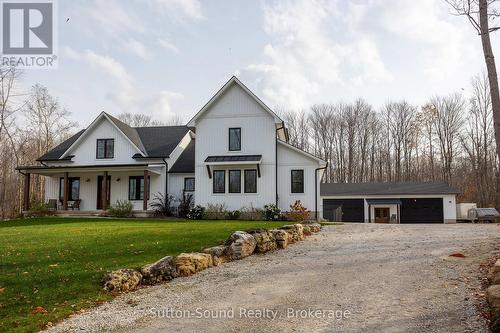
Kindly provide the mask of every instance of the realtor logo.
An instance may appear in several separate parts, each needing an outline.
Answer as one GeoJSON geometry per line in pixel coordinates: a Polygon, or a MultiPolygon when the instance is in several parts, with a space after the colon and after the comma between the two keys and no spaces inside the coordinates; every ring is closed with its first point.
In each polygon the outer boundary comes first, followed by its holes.
{"type": "Polygon", "coordinates": [[[3,0],[1,8],[2,27],[2,65],[21,67],[54,67],[54,62],[57,58],[54,54],[55,28],[54,11],[54,3],[50,1],[28,2],[3,0]]]}

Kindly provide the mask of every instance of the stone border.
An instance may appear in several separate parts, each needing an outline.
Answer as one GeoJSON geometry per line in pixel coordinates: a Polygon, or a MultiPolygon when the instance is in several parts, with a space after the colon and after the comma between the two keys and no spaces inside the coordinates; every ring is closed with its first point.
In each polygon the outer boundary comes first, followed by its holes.
{"type": "Polygon", "coordinates": [[[498,259],[493,267],[492,279],[491,277],[492,286],[488,287],[486,293],[491,312],[491,332],[500,332],[500,259],[498,259]]]}
{"type": "Polygon", "coordinates": [[[104,290],[115,292],[125,292],[134,290],[140,285],[152,285],[168,281],[180,276],[189,276],[212,266],[218,266],[224,263],[242,259],[255,253],[263,253],[285,248],[289,245],[303,240],[307,236],[320,231],[322,226],[318,223],[305,222],[301,224],[285,225],[277,229],[252,229],[245,231],[236,231],[221,245],[205,249],[200,253],[182,253],[175,257],[167,256],[154,263],[147,265],[140,270],[128,269],[121,269],[107,273],[102,280],[104,290]]]}

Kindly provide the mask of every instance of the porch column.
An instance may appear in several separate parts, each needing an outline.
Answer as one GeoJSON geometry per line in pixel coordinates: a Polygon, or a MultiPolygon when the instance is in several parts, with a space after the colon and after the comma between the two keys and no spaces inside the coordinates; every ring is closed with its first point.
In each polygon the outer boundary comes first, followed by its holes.
{"type": "Polygon", "coordinates": [[[102,188],[102,208],[103,210],[107,210],[108,198],[108,171],[105,171],[104,174],[102,188]]]}
{"type": "Polygon", "coordinates": [[[148,207],[148,199],[149,187],[148,170],[144,170],[144,182],[143,201],[143,210],[146,211],[148,207]]]}
{"type": "Polygon", "coordinates": [[[64,174],[64,186],[63,205],[63,210],[68,210],[68,206],[69,188],[69,174],[70,173],[66,172],[64,174]]]}
{"type": "Polygon", "coordinates": [[[23,209],[24,211],[28,211],[30,207],[29,208],[30,202],[30,173],[25,173],[24,178],[24,184],[23,203],[23,209]]]}

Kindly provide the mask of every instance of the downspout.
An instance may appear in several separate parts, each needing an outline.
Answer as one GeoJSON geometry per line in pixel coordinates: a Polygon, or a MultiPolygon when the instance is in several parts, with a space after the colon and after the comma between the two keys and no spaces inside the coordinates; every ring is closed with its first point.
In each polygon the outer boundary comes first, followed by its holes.
{"type": "Polygon", "coordinates": [[[163,161],[165,165],[166,170],[165,175],[165,199],[168,195],[168,162],[164,159],[166,158],[162,158],[163,161]]]}
{"type": "Polygon", "coordinates": [[[318,184],[318,171],[323,169],[323,170],[327,168],[328,166],[328,161],[324,167],[316,168],[315,171],[315,218],[317,222],[319,218],[318,213],[318,188],[317,190],[318,184]]]}
{"type": "Polygon", "coordinates": [[[282,126],[276,129],[275,144],[275,190],[276,190],[275,197],[275,202],[276,208],[278,205],[278,131],[281,129],[285,129],[284,123],[282,120],[282,126]]]}

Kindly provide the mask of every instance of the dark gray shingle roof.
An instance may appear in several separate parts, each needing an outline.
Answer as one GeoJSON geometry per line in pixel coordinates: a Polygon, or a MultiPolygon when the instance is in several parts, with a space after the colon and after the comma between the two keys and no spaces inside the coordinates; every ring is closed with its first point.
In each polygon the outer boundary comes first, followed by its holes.
{"type": "Polygon", "coordinates": [[[85,130],[81,130],[75,134],[68,139],[64,141],[48,152],[37,159],[37,161],[45,161],[58,160],[67,149],[82,135],[85,130]]]}
{"type": "Polygon", "coordinates": [[[320,187],[320,195],[325,196],[363,195],[393,195],[416,194],[457,194],[458,192],[450,187],[446,182],[392,182],[378,183],[372,182],[374,183],[323,183],[320,187]]]}
{"type": "Polygon", "coordinates": [[[195,169],[195,140],[191,140],[191,141],[185,149],[181,154],[169,171],[169,173],[194,173],[195,169]]]}
{"type": "Polygon", "coordinates": [[[189,130],[187,126],[181,125],[183,126],[169,126],[147,127],[139,127],[135,128],[138,133],[140,138],[143,143],[149,157],[168,157],[172,152],[181,140],[188,132],[189,130]]]}
{"type": "Polygon", "coordinates": [[[143,152],[146,153],[146,150],[136,129],[130,126],[118,119],[114,117],[107,113],[105,113],[109,118],[129,139],[131,141],[143,152]]]}
{"type": "MultiPolygon", "coordinates": [[[[187,126],[169,126],[147,127],[141,127],[133,128],[119,121],[122,125],[117,125],[126,134],[133,142],[137,140],[141,142],[138,146],[140,149],[144,149],[148,156],[153,158],[164,157],[168,157],[178,144],[183,137],[187,134],[189,130],[187,126]]],[[[85,130],[81,130],[76,134],[60,144],[38,159],[40,161],[58,160],[66,150],[82,135],[85,130]]],[[[137,153],[134,157],[135,158],[143,157],[138,154],[137,153]]]]}

